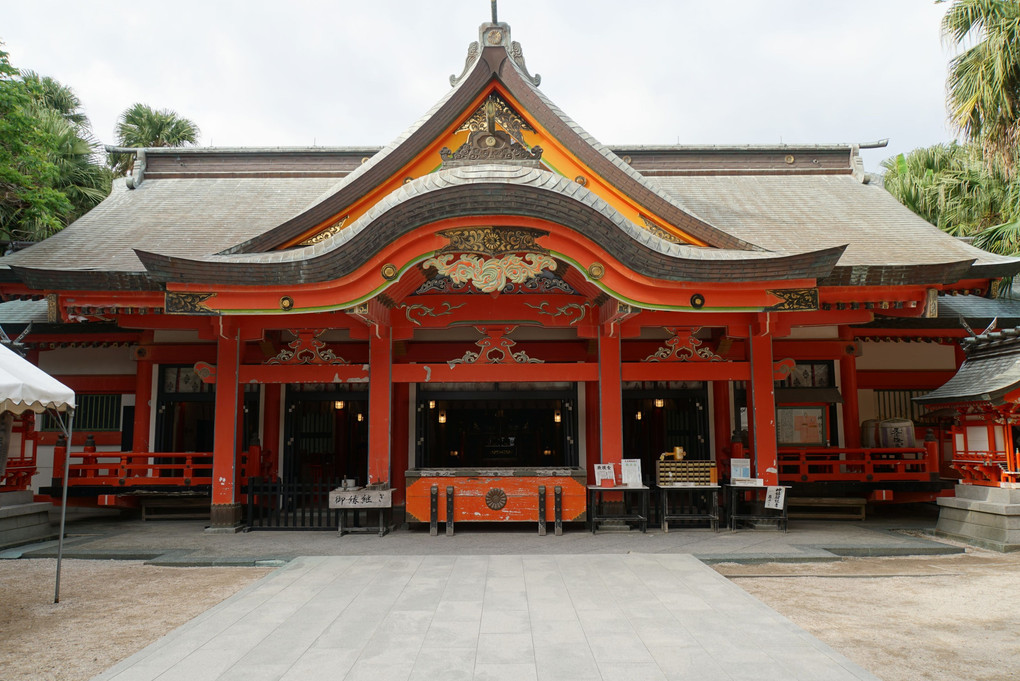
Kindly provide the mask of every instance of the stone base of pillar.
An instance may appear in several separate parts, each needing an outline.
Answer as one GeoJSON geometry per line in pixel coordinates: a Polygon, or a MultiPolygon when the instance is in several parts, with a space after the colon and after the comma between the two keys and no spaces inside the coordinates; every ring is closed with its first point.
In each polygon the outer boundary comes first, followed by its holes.
{"type": "Polygon", "coordinates": [[[243,513],[242,504],[213,504],[211,507],[210,517],[211,525],[205,529],[205,533],[235,533],[240,532],[243,528],[242,521],[243,513]]]}
{"type": "Polygon", "coordinates": [[[938,498],[940,512],[935,534],[956,539],[985,548],[1005,552],[1020,551],[1020,489],[1003,488],[961,484],[956,486],[954,498],[938,498]]]}

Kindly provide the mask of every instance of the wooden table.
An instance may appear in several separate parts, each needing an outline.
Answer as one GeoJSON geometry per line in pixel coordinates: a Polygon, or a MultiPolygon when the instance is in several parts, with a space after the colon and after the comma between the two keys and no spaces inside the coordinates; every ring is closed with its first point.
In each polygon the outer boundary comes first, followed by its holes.
{"type": "Polygon", "coordinates": [[[669,533],[668,524],[670,520],[679,521],[708,520],[713,531],[718,531],[719,511],[719,495],[720,485],[671,484],[658,486],[659,494],[659,512],[662,532],[669,533]],[[670,513],[669,496],[678,494],[686,495],[689,507],[695,511],[684,513],[670,513]],[[708,502],[708,508],[702,512],[703,506],[699,505],[697,495],[702,495],[702,499],[708,502]]]}
{"type": "MultiPolygon", "coordinates": [[[[775,521],[778,530],[788,531],[788,519],[786,501],[787,497],[784,493],[784,502],[781,509],[758,508],[759,498],[764,504],[764,497],[770,486],[748,485],[727,485],[729,492],[729,505],[728,509],[730,530],[735,530],[738,522],[743,521],[775,521]],[[744,502],[743,497],[746,492],[753,492],[754,498],[750,501],[744,502]],[[753,508],[745,510],[740,509],[742,504],[754,504],[753,508]]],[[[776,486],[788,490],[790,486],[776,486]]]]}
{"type": "Polygon", "coordinates": [[[604,487],[596,485],[588,485],[588,520],[592,533],[596,533],[599,523],[605,521],[614,521],[637,522],[641,531],[646,533],[647,529],[650,487],[644,486],[624,486],[604,487]],[[623,513],[601,513],[604,502],[604,494],[609,492],[622,493],[624,508],[623,513]],[[627,496],[637,495],[639,499],[640,512],[636,513],[631,512],[627,496]]]}

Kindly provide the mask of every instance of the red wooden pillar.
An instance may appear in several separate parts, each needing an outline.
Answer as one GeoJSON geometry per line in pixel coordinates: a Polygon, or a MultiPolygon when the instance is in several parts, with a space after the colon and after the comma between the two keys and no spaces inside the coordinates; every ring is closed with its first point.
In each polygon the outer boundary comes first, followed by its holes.
{"type": "Polygon", "coordinates": [[[728,451],[731,443],[731,414],[729,392],[729,382],[716,380],[712,382],[713,428],[715,447],[715,460],[721,464],[724,452],[728,451]]]}
{"type": "MultiPolygon", "coordinates": [[[[851,353],[845,353],[840,359],[840,374],[843,402],[844,446],[850,448],[859,448],[861,444],[861,434],[859,410],[856,359],[855,355],[851,353]]],[[[855,342],[849,329],[841,328],[839,337],[850,345],[855,342]]]]}
{"type": "Polygon", "coordinates": [[[752,335],[749,339],[751,374],[750,389],[751,395],[750,416],[749,420],[752,425],[751,434],[755,456],[756,476],[763,479],[765,485],[778,485],[777,443],[772,338],[770,332],[766,331],[760,335],[752,335]]]}
{"type": "Polygon", "coordinates": [[[410,406],[410,386],[406,383],[401,383],[393,386],[393,446],[392,477],[391,486],[394,490],[393,499],[395,505],[403,505],[405,501],[406,471],[408,464],[408,447],[410,436],[409,410],[410,406]]]}
{"type": "Polygon", "coordinates": [[[599,339],[599,395],[601,463],[618,463],[622,460],[623,446],[622,403],[622,374],[621,341],[618,329],[615,336],[612,332],[612,325],[603,324],[600,330],[599,339]]]}
{"type": "Polygon", "coordinates": [[[239,381],[240,344],[238,327],[233,320],[221,319],[219,336],[217,340],[217,365],[215,403],[215,418],[211,520],[211,531],[235,531],[241,524],[241,506],[235,499],[235,491],[239,381]]]}
{"type": "Polygon", "coordinates": [[[137,360],[136,366],[135,403],[133,430],[132,451],[141,453],[150,452],[150,422],[152,410],[152,403],[153,372],[154,362],[147,360],[137,360]]]}
{"type": "Polygon", "coordinates": [[[260,473],[265,477],[274,477],[278,472],[280,449],[281,415],[280,408],[282,388],[280,384],[274,383],[265,384],[263,411],[263,434],[261,443],[263,451],[263,469],[260,473]]]}
{"type": "Polygon", "coordinates": [[[586,440],[585,463],[589,484],[594,484],[594,469],[592,464],[598,461],[596,454],[601,451],[600,442],[600,407],[599,403],[600,387],[598,383],[587,381],[584,385],[585,393],[586,422],[585,427],[586,440]]]}
{"type": "Polygon", "coordinates": [[[369,484],[390,481],[391,427],[392,404],[392,333],[389,325],[375,324],[370,330],[369,353],[369,429],[368,478],[369,484]]]}

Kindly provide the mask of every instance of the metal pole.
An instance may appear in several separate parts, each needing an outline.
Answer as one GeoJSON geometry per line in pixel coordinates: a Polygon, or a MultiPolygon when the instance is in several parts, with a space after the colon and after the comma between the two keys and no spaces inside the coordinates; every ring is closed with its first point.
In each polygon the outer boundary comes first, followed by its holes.
{"type": "Polygon", "coordinates": [[[54,603],[59,603],[60,579],[63,545],[65,530],[69,475],[69,464],[71,452],[72,428],[74,413],[74,409],[68,409],[66,427],[59,413],[54,410],[54,414],[67,440],[67,449],[64,459],[64,463],[60,525],[58,541],[58,551],[56,571],[54,603]]]}

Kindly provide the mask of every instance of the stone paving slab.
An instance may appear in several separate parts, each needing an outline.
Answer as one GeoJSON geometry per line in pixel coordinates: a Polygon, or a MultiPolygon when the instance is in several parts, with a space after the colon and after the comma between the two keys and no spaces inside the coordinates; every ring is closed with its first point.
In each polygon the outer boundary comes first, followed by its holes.
{"type": "Polygon", "coordinates": [[[332,681],[366,679],[381,681],[492,679],[578,681],[656,680],[874,680],[878,678],[822,643],[690,555],[657,553],[589,554],[579,555],[361,555],[300,557],[199,616],[143,650],[96,677],[93,681],[148,681],[172,679],[195,681],[332,681]]]}
{"type": "MultiPolygon", "coordinates": [[[[666,534],[651,527],[646,534],[636,531],[592,534],[579,525],[568,525],[563,536],[539,536],[532,525],[459,525],[454,537],[430,537],[427,528],[400,529],[381,538],[374,534],[338,537],[335,531],[256,531],[234,534],[206,534],[203,521],[82,520],[69,524],[64,549],[67,558],[124,559],[144,560],[154,565],[181,566],[280,565],[299,556],[324,555],[539,555],[641,553],[687,553],[707,562],[794,562],[838,560],[842,556],[886,556],[960,553],[962,548],[938,541],[933,535],[937,510],[929,514],[862,521],[791,521],[787,534],[773,529],[711,532],[705,529],[675,529],[666,534]]],[[[46,542],[0,552],[0,558],[56,557],[56,542],[46,542]]]]}

